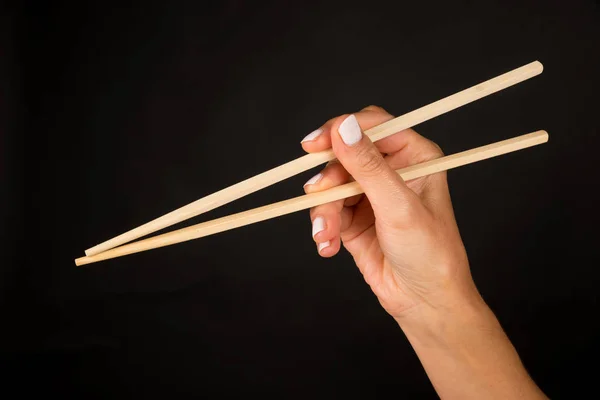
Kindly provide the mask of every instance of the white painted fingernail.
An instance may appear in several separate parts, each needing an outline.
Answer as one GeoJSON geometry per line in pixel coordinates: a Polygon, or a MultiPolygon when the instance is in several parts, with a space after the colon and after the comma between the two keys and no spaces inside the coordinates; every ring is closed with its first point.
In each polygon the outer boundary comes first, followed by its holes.
{"type": "Polygon", "coordinates": [[[319,253],[324,249],[330,246],[330,241],[326,241],[318,244],[318,251],[319,253]]]}
{"type": "Polygon", "coordinates": [[[354,115],[350,115],[341,123],[338,129],[340,135],[342,139],[345,144],[351,146],[359,142],[362,138],[362,134],[361,129],[354,115]]]}
{"type": "Polygon", "coordinates": [[[301,143],[309,141],[312,141],[319,137],[323,132],[323,129],[319,128],[305,136],[302,140],[301,143]]]}
{"type": "Polygon", "coordinates": [[[322,173],[318,173],[318,174],[309,179],[304,185],[305,188],[308,185],[312,185],[317,183],[323,178],[323,174],[322,173]]]}
{"type": "Polygon", "coordinates": [[[323,217],[319,216],[314,219],[312,229],[312,234],[313,238],[320,232],[324,230],[325,228],[325,221],[323,217]]]}

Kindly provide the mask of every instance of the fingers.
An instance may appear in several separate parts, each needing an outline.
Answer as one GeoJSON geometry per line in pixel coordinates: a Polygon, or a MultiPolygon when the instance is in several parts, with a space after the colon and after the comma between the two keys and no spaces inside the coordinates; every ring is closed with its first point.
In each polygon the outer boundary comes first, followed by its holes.
{"type": "Polygon", "coordinates": [[[340,246],[340,227],[341,223],[339,202],[324,204],[312,210],[311,209],[312,231],[312,235],[317,247],[317,250],[321,256],[330,257],[338,253],[340,246]]]}
{"type": "MultiPolygon", "coordinates": [[[[308,134],[301,142],[303,149],[309,153],[322,151],[331,148],[331,128],[336,119],[337,118],[332,118],[323,125],[314,131],[308,134]]],[[[393,118],[391,114],[387,113],[383,108],[375,106],[369,106],[354,114],[363,129],[370,129],[370,128],[381,124],[393,118]]]]}
{"type": "MultiPolygon", "coordinates": [[[[443,156],[442,151],[438,145],[426,138],[420,135],[413,130],[409,129],[384,139],[387,150],[397,149],[395,153],[390,151],[389,155],[385,157],[386,162],[395,170],[432,160],[443,156]]],[[[419,195],[424,205],[431,211],[435,213],[439,213],[451,210],[450,196],[445,172],[441,172],[406,182],[407,186],[412,190],[419,195]]]]}
{"type": "Polygon", "coordinates": [[[322,171],[310,179],[303,187],[307,193],[318,192],[356,179],[366,194],[319,206],[311,209],[312,232],[319,254],[324,257],[334,256],[339,250],[341,239],[346,243],[372,227],[375,219],[388,225],[402,229],[414,223],[428,209],[437,213],[445,213],[448,205],[451,213],[451,206],[445,173],[434,174],[405,183],[395,170],[443,156],[439,146],[408,128],[373,144],[364,134],[364,130],[383,123],[394,117],[377,106],[369,106],[357,113],[333,118],[303,139],[302,146],[308,152],[322,151],[331,147],[337,158],[322,171]]]}
{"type": "Polygon", "coordinates": [[[407,129],[379,141],[377,146],[381,152],[389,154],[386,159],[393,169],[398,169],[435,159],[444,156],[441,148],[435,143],[419,134],[411,129],[407,129]]]}
{"type": "Polygon", "coordinates": [[[375,145],[364,135],[360,125],[354,115],[346,115],[337,118],[333,123],[330,129],[330,134],[333,150],[337,158],[344,167],[362,187],[372,206],[376,217],[398,220],[406,216],[417,203],[416,194],[409,189],[397,173],[387,163],[375,145]]]}
{"type": "MultiPolygon", "coordinates": [[[[317,246],[317,250],[322,257],[330,257],[338,253],[340,248],[340,233],[341,217],[340,212],[343,208],[344,200],[339,200],[312,208],[310,213],[312,224],[312,235],[317,246]]],[[[325,190],[330,188],[347,182],[349,178],[348,172],[337,162],[331,163],[322,171],[309,180],[304,186],[305,192],[310,193],[325,190]]]]}
{"type": "Polygon", "coordinates": [[[327,149],[331,147],[330,135],[328,127],[325,125],[321,127],[310,133],[300,142],[304,150],[309,153],[315,152],[319,152],[327,149]]]}
{"type": "MultiPolygon", "coordinates": [[[[409,146],[414,149],[418,149],[418,153],[426,158],[397,167],[398,168],[435,158],[434,155],[441,156],[441,150],[436,144],[418,134],[413,129],[406,129],[380,140],[376,142],[376,146],[381,153],[391,154],[402,150],[409,146]],[[428,154],[433,156],[426,157],[428,154]]],[[[318,152],[331,148],[331,128],[336,120],[336,118],[332,118],[320,127],[306,136],[301,143],[305,151],[310,152],[318,152]]],[[[362,109],[361,111],[354,114],[359,124],[363,130],[367,130],[373,127],[393,119],[393,115],[389,114],[386,110],[377,106],[371,105],[362,109]]]]}
{"type": "Polygon", "coordinates": [[[306,193],[311,193],[320,191],[346,183],[351,178],[349,174],[339,162],[330,162],[327,167],[307,181],[304,185],[304,189],[306,193]]]}
{"type": "MultiPolygon", "coordinates": [[[[350,198],[322,205],[312,208],[310,212],[313,238],[316,243],[319,254],[324,257],[330,257],[338,253],[341,246],[340,240],[348,241],[364,232],[373,222],[373,212],[367,198],[363,195],[358,195],[350,198]]],[[[331,163],[321,172],[307,182],[304,187],[306,192],[310,193],[328,189],[346,183],[351,177],[338,161],[331,163]]]]}

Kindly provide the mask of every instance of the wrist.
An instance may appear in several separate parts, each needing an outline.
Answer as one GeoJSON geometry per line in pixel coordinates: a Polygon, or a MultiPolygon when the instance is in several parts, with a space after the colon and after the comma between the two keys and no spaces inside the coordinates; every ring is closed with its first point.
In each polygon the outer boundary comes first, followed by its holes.
{"type": "Polygon", "coordinates": [[[462,297],[448,303],[448,307],[433,307],[429,305],[418,306],[396,319],[416,353],[440,396],[450,398],[520,398],[543,399],[547,398],[531,379],[521,362],[517,353],[491,310],[479,295],[462,297]]]}
{"type": "Polygon", "coordinates": [[[442,347],[453,346],[456,341],[463,340],[475,331],[487,331],[502,330],[494,315],[477,291],[473,290],[466,293],[445,293],[443,302],[436,302],[436,304],[444,304],[434,306],[428,303],[421,303],[395,319],[409,340],[414,345],[423,345],[427,347],[442,347]]]}

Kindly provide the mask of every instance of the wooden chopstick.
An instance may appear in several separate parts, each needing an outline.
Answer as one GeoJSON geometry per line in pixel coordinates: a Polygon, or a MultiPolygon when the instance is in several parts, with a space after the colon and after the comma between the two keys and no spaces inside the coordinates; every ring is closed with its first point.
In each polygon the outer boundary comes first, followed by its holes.
{"type": "MultiPolygon", "coordinates": [[[[282,165],[209,195],[104,242],[86,250],[85,255],[90,256],[95,255],[177,223],[211,210],[276,183],[307,170],[334,159],[333,151],[329,150],[324,152],[308,154],[282,165]]],[[[523,81],[540,74],[543,70],[542,63],[535,61],[526,65],[457,93],[425,106],[370,129],[365,132],[374,142],[400,131],[411,127],[523,81]]]]}
{"type": "MultiPolygon", "coordinates": [[[[246,211],[202,223],[118,247],[93,256],[88,256],[76,259],[74,263],[78,266],[187,241],[277,217],[362,193],[362,189],[356,181],[324,191],[305,195],[246,211]]],[[[547,132],[541,130],[535,132],[458,153],[398,170],[397,171],[405,181],[454,168],[547,142],[548,138],[547,132]]]]}

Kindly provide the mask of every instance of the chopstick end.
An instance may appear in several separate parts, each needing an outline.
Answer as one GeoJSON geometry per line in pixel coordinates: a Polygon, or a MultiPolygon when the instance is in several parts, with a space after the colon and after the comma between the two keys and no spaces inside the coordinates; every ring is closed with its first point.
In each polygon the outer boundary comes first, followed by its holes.
{"type": "Polygon", "coordinates": [[[542,130],[537,131],[537,132],[542,140],[542,143],[545,143],[549,141],[549,135],[547,131],[543,130],[542,130]]]}

